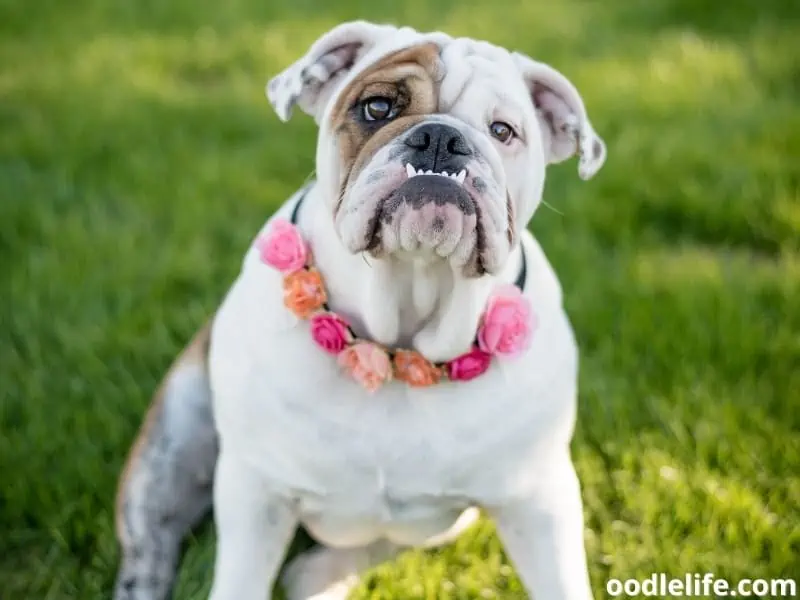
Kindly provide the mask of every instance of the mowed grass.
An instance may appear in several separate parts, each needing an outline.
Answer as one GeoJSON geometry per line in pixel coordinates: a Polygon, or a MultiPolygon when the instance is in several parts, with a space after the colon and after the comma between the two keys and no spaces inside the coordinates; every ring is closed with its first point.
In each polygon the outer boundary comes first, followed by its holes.
{"type": "MultiPolygon", "coordinates": [[[[606,579],[709,572],[730,579],[800,575],[800,5],[792,0],[723,3],[707,0],[508,2],[486,0],[293,2],[182,0],[164,2],[0,0],[0,599],[108,599],[117,564],[112,502],[118,472],[154,388],[174,356],[217,305],[240,265],[242,253],[260,224],[313,170],[315,129],[307,116],[281,125],[262,96],[265,80],[301,55],[318,35],[345,18],[370,18],[488,39],[551,63],[571,77],[585,97],[593,123],[609,145],[609,161],[595,181],[580,182],[574,162],[551,169],[543,205],[531,224],[560,276],[582,353],[581,407],[573,454],[584,486],[587,549],[596,596],[603,599],[606,579]]],[[[355,599],[524,598],[491,525],[484,522],[449,549],[409,553],[371,572],[355,599]]],[[[203,599],[213,570],[213,530],[206,524],[190,542],[176,598],[203,599]]]]}

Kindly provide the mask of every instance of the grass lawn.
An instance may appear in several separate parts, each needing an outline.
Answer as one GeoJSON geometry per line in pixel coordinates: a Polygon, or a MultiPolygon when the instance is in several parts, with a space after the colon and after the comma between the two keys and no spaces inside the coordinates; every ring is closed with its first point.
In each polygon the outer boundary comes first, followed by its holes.
{"type": "MultiPolygon", "coordinates": [[[[593,123],[610,147],[607,167],[589,184],[578,180],[575,162],[551,170],[543,205],[531,224],[560,276],[582,351],[581,408],[573,452],[585,491],[588,554],[597,597],[603,599],[606,579],[706,571],[731,579],[800,575],[800,11],[797,1],[631,0],[492,1],[212,0],[71,0],[0,0],[0,598],[5,600],[108,599],[118,557],[112,522],[112,499],[120,467],[155,386],[173,357],[218,303],[239,267],[244,248],[267,215],[307,178],[313,167],[314,125],[308,117],[281,125],[262,96],[265,80],[304,52],[314,38],[341,20],[360,17],[480,37],[526,52],[565,71],[583,92],[593,123]]],[[[409,554],[372,572],[355,599],[524,598],[490,525],[485,522],[449,549],[409,554]]],[[[176,599],[204,599],[211,575],[214,535],[208,525],[190,541],[176,599]]]]}

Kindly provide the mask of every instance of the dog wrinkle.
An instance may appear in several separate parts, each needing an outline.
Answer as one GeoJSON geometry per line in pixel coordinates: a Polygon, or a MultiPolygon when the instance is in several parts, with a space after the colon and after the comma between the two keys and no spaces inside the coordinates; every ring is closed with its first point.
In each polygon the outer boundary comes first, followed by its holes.
{"type": "Polygon", "coordinates": [[[466,43],[465,40],[459,39],[450,43],[442,53],[442,60],[446,67],[447,77],[442,80],[440,88],[439,112],[448,113],[453,106],[457,105],[473,78],[473,70],[468,57],[475,53],[471,45],[466,43]]]}
{"type": "Polygon", "coordinates": [[[382,216],[382,221],[386,224],[390,224],[396,211],[404,201],[404,197],[395,190],[387,200],[385,201],[381,210],[382,216]]]}
{"type": "Polygon", "coordinates": [[[511,198],[510,193],[506,192],[507,203],[507,217],[508,221],[507,226],[507,237],[509,244],[513,245],[515,238],[515,213],[514,204],[511,198]]]}
{"type": "MultiPolygon", "coordinates": [[[[380,253],[380,248],[382,241],[380,234],[380,212],[376,212],[370,219],[367,228],[365,238],[365,251],[369,252],[374,256],[378,256],[380,253]]],[[[391,223],[392,216],[390,212],[387,219],[384,215],[384,223],[391,223]]]]}

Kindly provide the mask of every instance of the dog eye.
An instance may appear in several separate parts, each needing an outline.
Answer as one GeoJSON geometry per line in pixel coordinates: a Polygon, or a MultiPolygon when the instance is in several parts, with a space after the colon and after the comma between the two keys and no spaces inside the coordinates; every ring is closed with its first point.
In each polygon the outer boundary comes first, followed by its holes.
{"type": "Polygon", "coordinates": [[[366,99],[362,102],[364,119],[368,121],[381,121],[393,118],[397,113],[396,107],[391,99],[384,97],[374,97],[366,99]]]}
{"type": "Polygon", "coordinates": [[[495,121],[490,124],[489,128],[492,135],[494,137],[503,143],[508,143],[515,134],[515,133],[512,127],[506,123],[501,121],[495,121]]]}

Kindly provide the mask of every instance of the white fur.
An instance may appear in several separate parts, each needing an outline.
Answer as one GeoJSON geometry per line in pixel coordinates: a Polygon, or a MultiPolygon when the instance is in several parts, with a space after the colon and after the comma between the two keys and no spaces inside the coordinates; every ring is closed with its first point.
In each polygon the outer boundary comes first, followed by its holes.
{"type": "MultiPolygon", "coordinates": [[[[304,596],[300,589],[321,587],[301,573],[341,567],[344,579],[375,545],[422,546],[445,539],[470,507],[480,506],[496,519],[500,535],[530,594],[540,600],[584,600],[591,599],[583,543],[583,521],[579,489],[568,451],[577,407],[577,348],[563,308],[560,285],[543,252],[525,227],[540,201],[546,163],[564,160],[570,134],[582,149],[582,174],[594,174],[605,157],[590,154],[597,139],[578,94],[562,75],[537,63],[519,65],[520,58],[490,44],[358,22],[338,27],[314,44],[308,54],[272,82],[267,90],[281,117],[286,119],[296,101],[320,123],[316,183],[305,197],[299,221],[328,287],[331,307],[350,320],[358,334],[388,344],[411,345],[433,360],[456,357],[468,347],[492,288],[516,279],[523,251],[527,262],[526,293],[539,322],[530,349],[520,358],[497,361],[486,374],[468,383],[444,383],[420,390],[394,381],[372,395],[341,374],[334,359],[314,346],[306,323],[296,319],[282,306],[281,275],[261,263],[254,248],[249,249],[241,273],[215,317],[209,360],[216,421],[221,441],[215,496],[219,545],[212,600],[264,600],[291,532],[300,521],[331,550],[321,558],[297,562],[290,598],[340,598],[352,581],[319,596],[304,596]],[[365,67],[397,48],[432,40],[443,46],[442,110],[479,148],[493,187],[510,194],[518,217],[514,244],[498,255],[498,269],[479,278],[466,278],[446,260],[412,258],[398,253],[377,259],[347,249],[347,233],[332,217],[340,168],[327,119],[338,92],[365,67]],[[526,137],[526,144],[515,149],[497,147],[485,134],[486,119],[513,119],[526,137]],[[556,115],[546,115],[530,101],[538,94],[556,115]],[[567,120],[574,128],[546,130],[556,119],[567,120]]],[[[287,219],[297,199],[295,195],[276,214],[287,219]]],[[[495,219],[503,223],[506,207],[497,205],[495,219]]],[[[365,171],[385,166],[377,159],[365,171]]]]}

